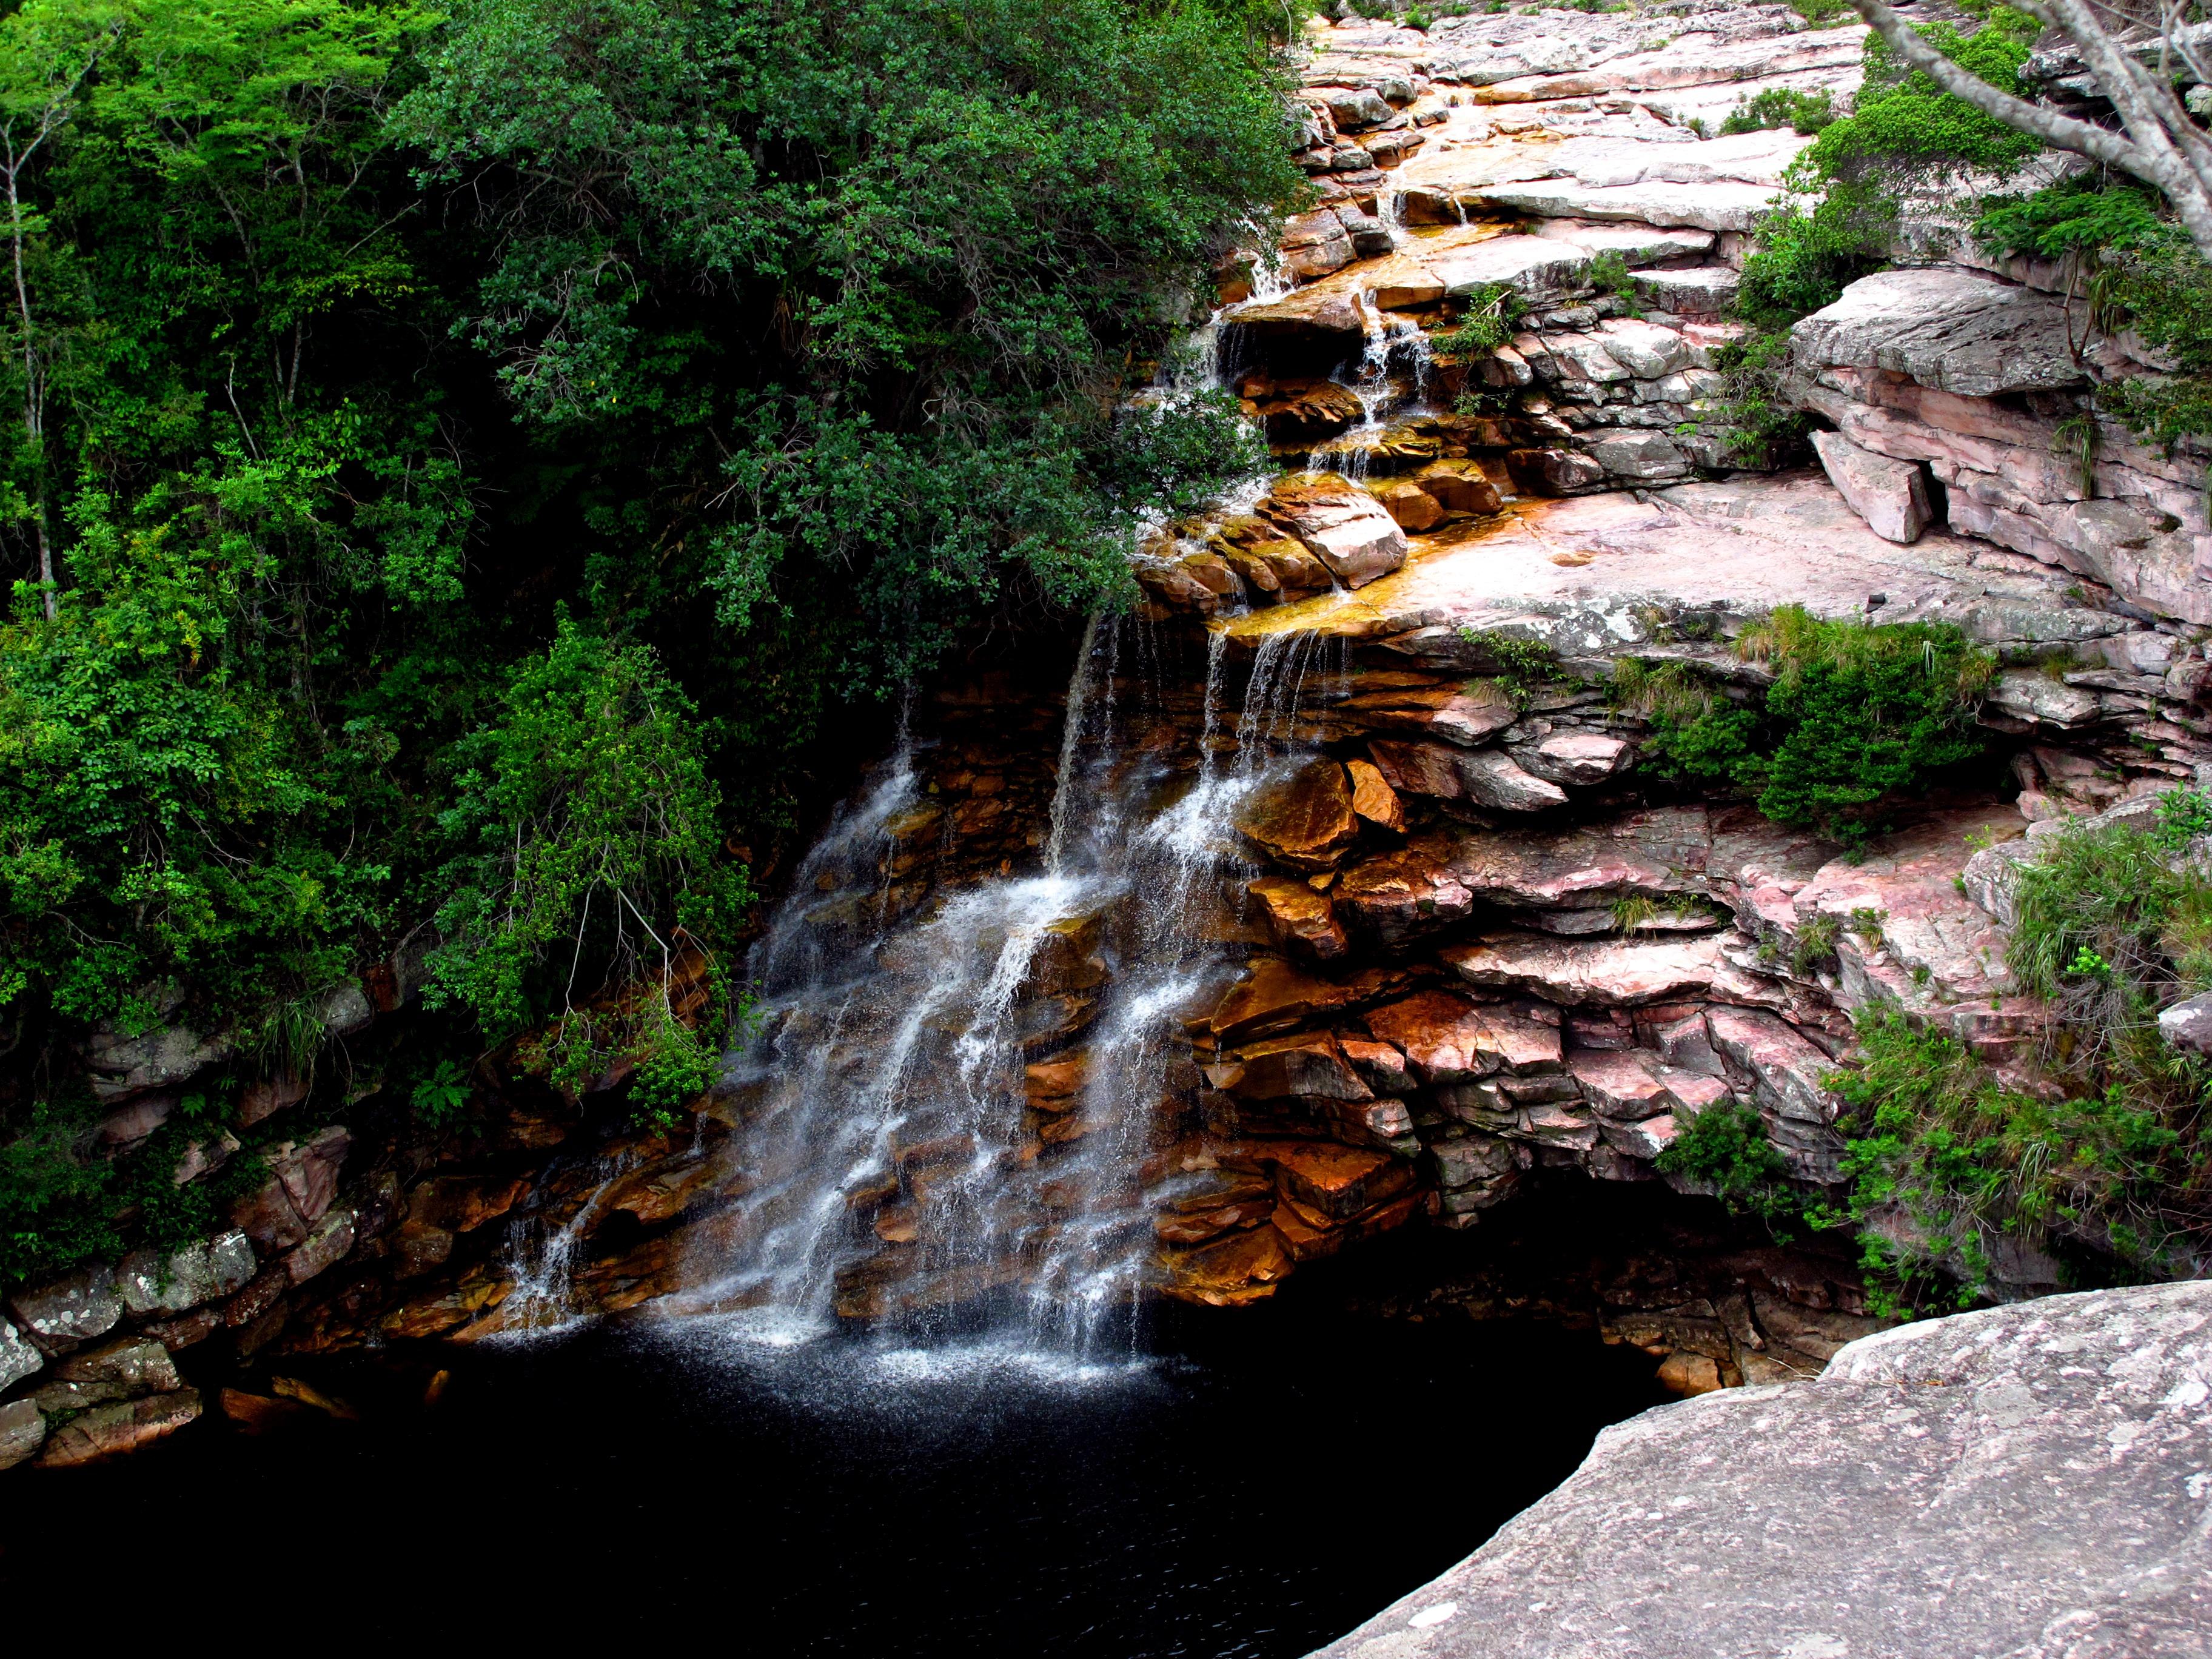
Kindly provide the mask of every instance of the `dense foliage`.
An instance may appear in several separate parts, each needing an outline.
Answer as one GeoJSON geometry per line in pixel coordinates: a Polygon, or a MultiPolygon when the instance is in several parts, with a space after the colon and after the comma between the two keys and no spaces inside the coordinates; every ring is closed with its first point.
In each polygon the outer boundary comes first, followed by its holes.
{"type": "Polygon", "coordinates": [[[708,1031],[614,993],[687,951],[723,961],[750,902],[744,863],[790,829],[807,746],[843,700],[893,688],[997,611],[1116,603],[1137,515],[1181,507],[1253,456],[1231,408],[1190,398],[1115,417],[1131,364],[1155,356],[1241,226],[1297,200],[1261,8],[1152,0],[464,0],[443,17],[398,0],[31,0],[0,18],[0,172],[15,282],[0,325],[0,544],[15,600],[0,633],[0,1039],[9,1053],[0,1234],[64,1243],[56,1205],[106,1216],[113,1169],[85,1173],[70,1058],[90,1036],[176,1021],[233,1046],[232,1090],[270,1067],[313,1063],[319,1000],[412,937],[434,939],[431,985],[465,1052],[603,1000],[628,1012],[562,1048],[573,1076],[623,1055],[664,1094],[696,1079],[708,1031]]]}
{"type": "MultiPolygon", "coordinates": [[[[1877,37],[1868,37],[1864,79],[1848,115],[1837,115],[1826,98],[1778,89],[1764,92],[1730,118],[1730,131],[1787,125],[1815,136],[1785,177],[1789,192],[1759,227],[1755,247],[1745,263],[1736,312],[1751,329],[1721,362],[1729,378],[1728,422],[1735,452],[1748,463],[1764,465],[1788,460],[1802,444],[1808,422],[1778,393],[1790,324],[1835,301],[1846,284],[1884,264],[1910,210],[1924,213],[2015,173],[2040,150],[2038,143],[1939,89],[1923,72],[1908,70],[1877,37]]],[[[1986,15],[1969,33],[1949,23],[1929,24],[1917,30],[1944,54],[2004,90],[2026,95],[2019,75],[2041,25],[2011,7],[1983,5],[1986,15]]]]}
{"type": "Polygon", "coordinates": [[[1679,659],[1654,665],[1631,658],[1616,665],[1614,693],[1652,723],[1647,750],[1662,769],[1681,778],[1739,787],[1751,793],[1762,813],[1783,823],[1814,825],[1846,839],[1864,836],[1882,801],[1977,757],[1983,750],[1972,715],[1996,665],[1993,658],[1968,646],[1956,629],[1942,624],[1872,624],[1850,619],[1822,620],[1796,606],[1784,606],[1736,641],[1739,657],[1770,665],[1774,678],[1762,696],[1739,700],[1679,659]]]}

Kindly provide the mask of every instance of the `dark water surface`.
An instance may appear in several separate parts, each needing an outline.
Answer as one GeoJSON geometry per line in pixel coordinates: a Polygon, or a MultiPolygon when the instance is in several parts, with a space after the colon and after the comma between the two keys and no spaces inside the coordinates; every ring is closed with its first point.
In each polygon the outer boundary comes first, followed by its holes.
{"type": "Polygon", "coordinates": [[[361,1406],[363,1421],[253,1439],[204,1422],[167,1443],[108,1468],[10,1473],[0,1492],[0,1579],[11,1605],[64,1595],[91,1631],[142,1610],[169,1637],[191,1630],[236,1652],[280,1650],[395,1631],[442,1646],[465,1632],[567,1648],[625,1630],[624,1652],[678,1646],[758,1655],[1296,1658],[1449,1565],[1573,1468],[1599,1427],[1656,1402],[1648,1358],[1543,1327],[1360,1322],[1280,1309],[1170,1325],[1145,1363],[1084,1367],[981,1340],[917,1348],[836,1340],[778,1350],[710,1323],[629,1322],[537,1344],[317,1377],[361,1406]],[[420,1403],[430,1364],[453,1370],[435,1407],[420,1403]]]}

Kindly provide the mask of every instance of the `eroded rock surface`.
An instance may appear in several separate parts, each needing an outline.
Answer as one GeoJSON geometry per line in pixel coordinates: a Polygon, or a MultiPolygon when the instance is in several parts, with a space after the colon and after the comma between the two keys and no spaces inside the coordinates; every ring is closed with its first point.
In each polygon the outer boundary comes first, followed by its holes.
{"type": "Polygon", "coordinates": [[[2176,1659],[2212,1653],[2212,1555],[2204,1522],[2212,1431],[2212,1283],[2189,1283],[2062,1297],[1887,1330],[1844,1346],[1817,1380],[1709,1394],[1604,1430],[1583,1468],[1460,1565],[1324,1650],[1329,1659],[1482,1659],[1562,1655],[1647,1659],[1729,1653],[1881,1657],[1953,1654],[2176,1659]]]}

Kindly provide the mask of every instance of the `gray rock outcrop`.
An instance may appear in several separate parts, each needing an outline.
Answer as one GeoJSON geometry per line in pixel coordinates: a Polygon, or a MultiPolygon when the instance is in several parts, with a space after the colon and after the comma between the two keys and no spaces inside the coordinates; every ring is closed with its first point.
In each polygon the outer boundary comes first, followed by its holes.
{"type": "Polygon", "coordinates": [[[1847,1345],[1815,1381],[1720,1392],[1656,1410],[1604,1431],[1581,1470],[1458,1565],[1322,1651],[1328,1659],[1583,1659],[1788,1656],[1792,1659],[1929,1659],[1931,1656],[2004,1655],[2008,1659],[2190,1659],[2212,1650],[2212,1284],[2201,1281],[2066,1296],[1888,1330],[1847,1345]]]}

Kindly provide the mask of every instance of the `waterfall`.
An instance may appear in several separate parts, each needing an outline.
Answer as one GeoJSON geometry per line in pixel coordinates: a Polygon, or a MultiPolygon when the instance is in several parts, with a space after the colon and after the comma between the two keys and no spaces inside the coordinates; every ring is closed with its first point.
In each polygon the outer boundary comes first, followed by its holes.
{"type": "Polygon", "coordinates": [[[1252,869],[1230,825],[1239,801],[1312,745],[1311,705],[1346,691],[1344,643],[1290,632],[1260,641],[1229,745],[1228,638],[1210,634],[1200,729],[1176,728],[1163,696],[1185,643],[1135,619],[1100,617],[1087,625],[1071,674],[1042,866],[943,892],[917,908],[882,903],[892,832],[929,809],[904,749],[825,833],[752,957],[764,1019],[725,1069],[747,1121],[720,1152],[744,1170],[748,1194],[689,1265],[691,1287],[671,1310],[733,1314],[741,1334],[786,1343],[830,1328],[840,1315],[935,1331],[969,1324],[989,1307],[1029,1344],[1086,1355],[1127,1348],[1155,1255],[1139,1171],[1188,1102],[1175,1095],[1183,1019],[1215,994],[1229,968],[1208,923],[1236,910],[1252,869]],[[1065,1089],[1039,1095],[1032,1066],[1065,1089]]]}

